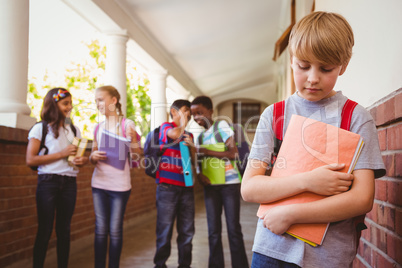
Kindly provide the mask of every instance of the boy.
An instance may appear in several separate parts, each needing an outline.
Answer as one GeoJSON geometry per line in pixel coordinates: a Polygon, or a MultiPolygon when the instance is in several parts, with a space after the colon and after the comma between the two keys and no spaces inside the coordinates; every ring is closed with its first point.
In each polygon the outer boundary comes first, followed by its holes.
{"type": "MultiPolygon", "coordinates": [[[[253,249],[252,267],[351,267],[356,253],[357,240],[353,217],[367,213],[371,210],[374,196],[374,179],[383,176],[385,172],[379,148],[375,125],[369,113],[360,105],[356,106],[351,119],[350,130],[361,135],[364,141],[364,146],[354,170],[353,175],[337,172],[344,164],[339,163],[318,168],[312,171],[287,177],[277,178],[264,176],[273,151],[273,133],[272,128],[273,108],[271,104],[263,113],[257,129],[241,189],[243,198],[248,202],[267,203],[307,191],[328,196],[320,201],[277,207],[268,211],[263,219],[258,220],[253,249]],[[331,222],[322,246],[313,247],[284,233],[293,223],[325,223],[331,222]]],[[[344,73],[351,57],[354,41],[352,29],[346,20],[338,14],[322,12],[314,12],[297,23],[292,30],[289,41],[289,49],[297,92],[286,100],[284,126],[285,131],[292,114],[313,118],[339,127],[342,109],[347,99],[342,93],[333,90],[337,78],[344,73]]]]}
{"type": "Polygon", "coordinates": [[[219,268],[224,267],[224,259],[221,235],[222,229],[221,214],[224,207],[227,226],[232,263],[232,267],[246,268],[249,267],[244,245],[240,222],[240,181],[238,172],[232,165],[229,159],[235,159],[238,152],[234,139],[234,133],[226,121],[221,121],[215,122],[212,118],[213,111],[211,98],[204,96],[199,96],[194,99],[191,104],[191,111],[195,121],[207,130],[200,134],[201,136],[202,144],[217,144],[213,131],[213,125],[217,124],[226,146],[227,150],[223,152],[217,152],[203,148],[198,148],[198,155],[226,159],[225,166],[225,184],[215,185],[211,185],[210,179],[201,173],[198,176],[199,180],[204,186],[204,194],[208,226],[209,250],[209,268],[219,268]]]}
{"type": "MultiPolygon", "coordinates": [[[[194,223],[194,214],[195,212],[193,187],[185,187],[182,163],[179,142],[184,141],[192,145],[193,141],[193,137],[191,133],[184,131],[191,117],[190,108],[190,102],[186,100],[177,100],[171,105],[170,112],[173,122],[166,122],[161,125],[160,130],[159,142],[162,148],[167,147],[161,158],[161,162],[157,173],[156,182],[158,183],[156,193],[157,219],[156,228],[157,242],[156,240],[157,248],[154,258],[155,268],[166,267],[166,262],[170,255],[171,249],[171,240],[174,222],[177,217],[177,226],[178,262],[180,268],[186,268],[190,267],[192,258],[192,240],[195,232],[194,223]]],[[[194,149],[191,154],[194,155],[194,149]]]]}

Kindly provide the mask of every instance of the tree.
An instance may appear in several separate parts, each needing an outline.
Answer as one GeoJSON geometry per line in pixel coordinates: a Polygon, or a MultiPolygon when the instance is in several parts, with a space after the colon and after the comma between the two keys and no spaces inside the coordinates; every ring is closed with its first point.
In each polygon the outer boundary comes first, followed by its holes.
{"type": "MultiPolygon", "coordinates": [[[[99,41],[95,40],[85,46],[88,48],[89,57],[77,63],[71,62],[70,66],[66,69],[64,77],[64,86],[58,81],[51,81],[46,73],[42,80],[33,77],[29,79],[27,102],[31,109],[31,116],[35,117],[40,121],[40,111],[43,99],[49,89],[62,86],[68,89],[73,96],[73,103],[74,107],[71,114],[71,117],[75,125],[81,129],[84,137],[92,139],[95,125],[99,122],[101,117],[98,113],[94,99],[94,92],[95,88],[104,85],[106,51],[106,47],[101,45],[99,41]]],[[[150,97],[147,95],[149,82],[144,72],[140,72],[134,62],[127,61],[127,117],[133,120],[136,124],[138,132],[144,137],[149,131],[150,110],[151,102],[150,97]]]]}

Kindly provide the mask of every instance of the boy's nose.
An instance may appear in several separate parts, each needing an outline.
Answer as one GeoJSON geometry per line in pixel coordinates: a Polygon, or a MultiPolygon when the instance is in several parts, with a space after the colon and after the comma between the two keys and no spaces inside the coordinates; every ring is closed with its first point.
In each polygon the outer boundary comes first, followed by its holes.
{"type": "Polygon", "coordinates": [[[317,72],[313,70],[312,69],[309,73],[308,77],[307,79],[310,84],[315,84],[319,82],[319,76],[317,72]]]}

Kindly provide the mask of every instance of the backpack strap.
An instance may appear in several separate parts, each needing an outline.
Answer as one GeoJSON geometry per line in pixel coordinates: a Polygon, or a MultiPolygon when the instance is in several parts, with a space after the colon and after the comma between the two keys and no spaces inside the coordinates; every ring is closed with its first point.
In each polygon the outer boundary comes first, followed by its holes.
{"type": "Polygon", "coordinates": [[[126,134],[125,127],[126,118],[123,117],[121,122],[122,126],[123,137],[126,138],[126,134]]]}
{"type": "Polygon", "coordinates": [[[40,152],[43,147],[45,150],[44,154],[47,155],[48,153],[48,149],[46,145],[45,144],[46,136],[48,132],[48,125],[47,121],[41,121],[42,125],[42,135],[39,151],[40,152]]]}
{"type": "Polygon", "coordinates": [[[224,143],[221,132],[220,133],[219,124],[220,121],[216,120],[213,125],[213,129],[215,140],[216,138],[217,143],[224,143]]]}
{"type": "MultiPolygon", "coordinates": [[[[350,131],[351,120],[352,116],[354,110],[357,105],[357,103],[353,101],[348,99],[344,105],[342,110],[341,117],[341,121],[340,128],[341,128],[345,130],[350,131]]],[[[359,245],[359,241],[361,236],[361,232],[366,229],[367,229],[367,227],[364,222],[366,214],[364,214],[354,217],[354,222],[356,230],[356,240],[357,238],[356,249],[356,251],[359,245]]]]}
{"type": "Polygon", "coordinates": [[[281,146],[283,138],[284,120],[285,100],[276,103],[274,103],[273,112],[272,128],[274,133],[274,152],[272,153],[271,162],[271,168],[272,168],[275,162],[281,146]]]}
{"type": "Polygon", "coordinates": [[[275,103],[273,109],[273,115],[272,128],[274,132],[275,138],[281,141],[283,140],[284,119],[285,102],[283,99],[283,101],[275,103]]]}
{"type": "Polygon", "coordinates": [[[97,134],[99,129],[99,125],[102,123],[98,123],[95,128],[94,131],[94,140],[97,141],[97,134]]]}
{"type": "Polygon", "coordinates": [[[205,131],[203,131],[203,133],[202,131],[198,137],[198,143],[199,145],[203,144],[203,135],[205,131]]]}
{"type": "Polygon", "coordinates": [[[75,137],[77,136],[77,131],[75,126],[71,123],[70,122],[70,127],[75,137]]]}
{"type": "Polygon", "coordinates": [[[351,120],[354,109],[357,105],[357,103],[349,99],[348,99],[344,105],[342,110],[341,117],[341,121],[340,128],[345,130],[350,131],[350,128],[351,120]]]}

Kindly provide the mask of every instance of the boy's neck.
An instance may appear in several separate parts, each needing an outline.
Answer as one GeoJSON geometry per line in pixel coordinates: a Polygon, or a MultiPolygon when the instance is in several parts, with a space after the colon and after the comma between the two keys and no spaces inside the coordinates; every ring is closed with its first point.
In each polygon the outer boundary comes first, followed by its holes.
{"type": "Polygon", "coordinates": [[[207,126],[205,128],[206,130],[210,129],[213,125],[215,121],[211,118],[208,118],[207,121],[207,126]]]}

